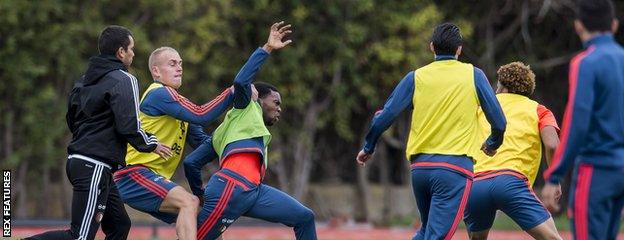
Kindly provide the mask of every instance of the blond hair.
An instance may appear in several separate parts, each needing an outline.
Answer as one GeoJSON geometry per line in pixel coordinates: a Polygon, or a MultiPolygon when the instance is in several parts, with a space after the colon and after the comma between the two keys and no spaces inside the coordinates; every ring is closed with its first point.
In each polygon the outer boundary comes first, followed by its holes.
{"type": "Polygon", "coordinates": [[[177,53],[179,53],[174,48],[166,46],[162,46],[154,50],[150,55],[148,61],[148,67],[151,69],[152,66],[156,65],[156,61],[157,57],[161,55],[163,52],[167,51],[171,51],[177,53]]]}

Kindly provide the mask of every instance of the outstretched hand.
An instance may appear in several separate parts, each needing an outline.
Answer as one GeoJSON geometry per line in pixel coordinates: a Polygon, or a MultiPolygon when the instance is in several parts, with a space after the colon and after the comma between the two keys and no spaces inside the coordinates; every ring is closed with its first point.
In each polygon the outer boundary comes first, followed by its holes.
{"type": "Polygon", "coordinates": [[[284,26],[284,20],[273,24],[270,29],[270,33],[267,42],[263,47],[264,50],[270,53],[271,51],[276,49],[280,49],[292,43],[292,40],[288,40],[284,41],[284,37],[288,34],[292,33],[291,26],[290,24],[284,26]]]}

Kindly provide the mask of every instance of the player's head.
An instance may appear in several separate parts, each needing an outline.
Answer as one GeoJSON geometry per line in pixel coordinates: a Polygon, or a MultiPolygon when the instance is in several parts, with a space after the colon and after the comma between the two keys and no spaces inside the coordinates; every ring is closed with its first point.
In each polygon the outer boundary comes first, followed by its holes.
{"type": "Polygon", "coordinates": [[[455,55],[456,57],[461,54],[462,42],[463,41],[459,27],[452,23],[444,23],[435,27],[433,34],[431,39],[430,48],[436,55],[455,55]]]}
{"type": "Polygon", "coordinates": [[[262,107],[263,113],[263,119],[266,126],[272,126],[280,120],[281,108],[281,96],[276,87],[270,84],[262,82],[257,82],[253,84],[257,90],[258,94],[258,99],[262,107]]]}
{"type": "Polygon", "coordinates": [[[615,6],[611,0],[578,0],[576,10],[575,29],[577,33],[583,41],[586,41],[589,36],[594,33],[611,32],[615,32],[618,27],[618,22],[615,16],[615,6]]]}
{"type": "Polygon", "coordinates": [[[535,75],[530,67],[521,62],[513,62],[508,64],[507,64],[500,67],[497,72],[497,93],[503,93],[505,92],[517,94],[529,97],[534,92],[535,86],[535,75]]]}
{"type": "Polygon", "coordinates": [[[177,89],[181,86],[182,82],[183,69],[182,64],[182,60],[179,54],[175,49],[170,47],[165,46],[155,49],[150,55],[148,62],[149,68],[152,76],[154,80],[159,82],[167,86],[177,89]]]}
{"type": "Polygon", "coordinates": [[[134,54],[134,40],[130,31],[126,28],[122,26],[111,25],[105,28],[101,33],[98,40],[98,47],[100,54],[104,55],[108,55],[115,56],[120,60],[121,60],[126,67],[130,66],[133,60],[134,54]]]}

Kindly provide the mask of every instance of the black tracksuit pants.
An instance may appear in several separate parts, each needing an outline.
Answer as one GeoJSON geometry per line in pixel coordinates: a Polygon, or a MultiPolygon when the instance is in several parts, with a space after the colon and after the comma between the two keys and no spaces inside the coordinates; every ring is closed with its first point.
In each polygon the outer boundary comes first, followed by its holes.
{"type": "Polygon", "coordinates": [[[69,156],[67,163],[66,170],[68,178],[73,186],[72,211],[71,227],[67,230],[51,231],[27,238],[35,240],[63,240],[68,239],[93,240],[101,223],[102,229],[108,239],[114,240],[127,238],[131,223],[123,204],[116,186],[112,179],[112,173],[109,166],[98,161],[81,155],[74,154],[69,156]]]}

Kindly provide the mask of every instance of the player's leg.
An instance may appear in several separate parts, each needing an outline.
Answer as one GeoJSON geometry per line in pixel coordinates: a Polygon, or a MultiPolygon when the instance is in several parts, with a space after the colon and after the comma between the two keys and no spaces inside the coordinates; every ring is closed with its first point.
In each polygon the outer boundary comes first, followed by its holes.
{"type": "Polygon", "coordinates": [[[552,217],[549,218],[549,219],[535,227],[525,231],[535,239],[540,240],[560,240],[562,239],[559,235],[552,217]]]}
{"type": "Polygon", "coordinates": [[[33,236],[25,239],[39,240],[52,239],[56,239],[60,240],[67,239],[94,239],[96,232],[99,227],[99,220],[95,221],[97,213],[102,212],[102,209],[98,209],[98,205],[105,204],[105,196],[100,196],[100,188],[103,175],[110,174],[110,170],[103,166],[88,162],[78,159],[72,158],[68,160],[66,169],[69,180],[73,186],[71,227],[67,230],[52,231],[33,236]]]}
{"type": "Polygon", "coordinates": [[[262,184],[258,187],[258,197],[250,209],[243,215],[273,222],[277,222],[294,228],[296,239],[301,240],[313,240],[317,239],[314,216],[313,211],[303,205],[298,201],[285,193],[268,185],[262,184]]]}
{"type": "Polygon", "coordinates": [[[125,209],[123,202],[120,197],[119,192],[116,186],[111,179],[109,185],[110,190],[108,196],[106,204],[106,210],[102,219],[101,224],[102,230],[105,234],[107,239],[127,239],[131,226],[131,221],[125,209]]]}
{"type": "Polygon", "coordinates": [[[569,208],[571,208],[571,221],[573,228],[573,234],[575,239],[608,239],[609,230],[607,228],[610,220],[614,205],[612,199],[615,193],[614,188],[618,179],[621,179],[621,173],[617,171],[610,171],[592,167],[594,166],[590,164],[583,163],[576,167],[572,186],[570,191],[571,197],[569,208]]]}
{"type": "Polygon", "coordinates": [[[171,189],[167,194],[164,200],[161,204],[159,210],[161,212],[174,213],[178,214],[176,222],[176,231],[180,240],[188,240],[195,239],[197,234],[197,216],[199,209],[199,199],[194,195],[188,192],[184,188],[177,186],[171,189]]]}
{"type": "Polygon", "coordinates": [[[175,222],[177,218],[177,214],[175,211],[167,212],[160,211],[161,206],[170,190],[180,186],[160,176],[143,166],[135,165],[137,166],[130,166],[118,171],[114,175],[114,180],[122,200],[131,207],[138,210],[149,214],[162,221],[170,224],[175,222]]]}
{"type": "Polygon", "coordinates": [[[609,231],[607,239],[616,239],[619,232],[621,219],[622,213],[621,215],[624,205],[624,179],[621,179],[617,181],[621,184],[618,188],[620,189],[618,196],[614,198],[614,206],[610,216],[609,227],[608,226],[609,231]]]}
{"type": "Polygon", "coordinates": [[[482,180],[476,180],[473,182],[464,215],[464,219],[470,239],[477,240],[487,239],[491,227],[492,227],[496,214],[497,207],[493,201],[491,194],[492,179],[484,179],[482,180]]]}
{"type": "Polygon", "coordinates": [[[437,169],[430,169],[432,182],[431,187],[431,201],[427,226],[424,239],[451,239],[455,232],[457,227],[463,216],[466,203],[467,203],[473,179],[459,173],[445,168],[439,168],[437,169]]]}
{"type": "Polygon", "coordinates": [[[506,214],[511,218],[525,231],[536,239],[561,239],[557,231],[551,216],[547,209],[546,209],[530,187],[527,178],[521,174],[510,170],[509,173],[503,174],[496,177],[492,178],[493,187],[492,188],[492,195],[497,206],[506,214]]]}
{"type": "Polygon", "coordinates": [[[213,240],[218,238],[234,221],[240,217],[242,213],[248,210],[254,202],[257,195],[257,187],[244,181],[238,176],[233,176],[233,173],[224,174],[225,170],[221,170],[213,175],[206,186],[203,198],[204,203],[197,217],[197,239],[206,240],[213,240]]]}
{"type": "Polygon", "coordinates": [[[413,168],[411,171],[412,183],[412,187],[420,217],[421,222],[421,226],[412,239],[415,240],[423,240],[426,232],[428,222],[429,212],[431,202],[431,196],[429,180],[429,176],[430,172],[426,169],[413,168]]]}

